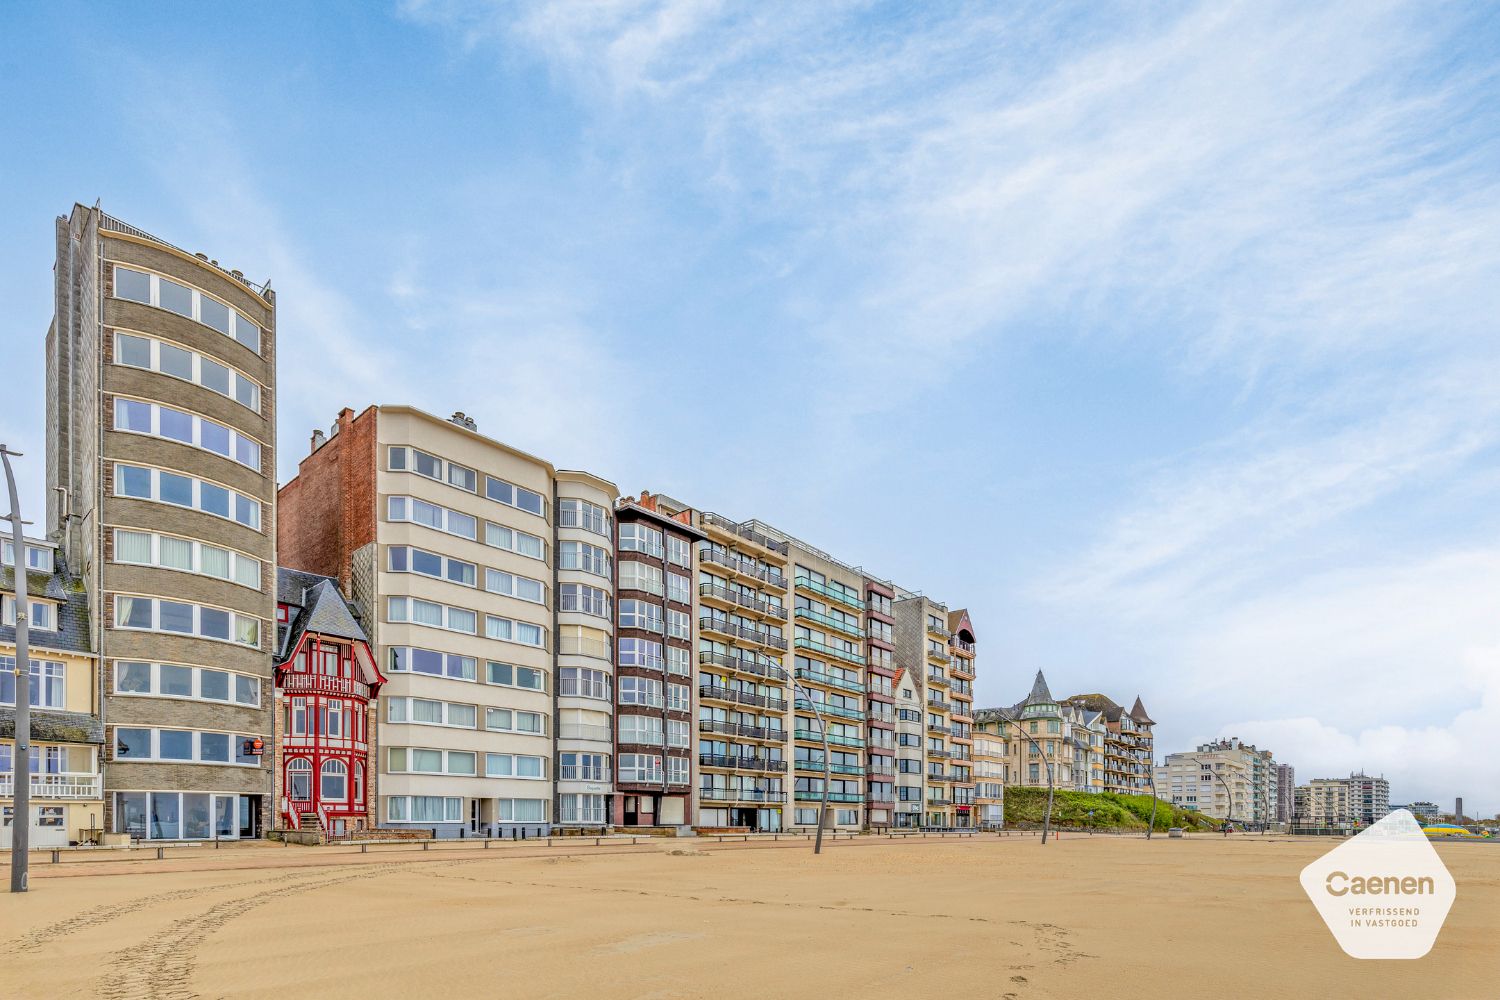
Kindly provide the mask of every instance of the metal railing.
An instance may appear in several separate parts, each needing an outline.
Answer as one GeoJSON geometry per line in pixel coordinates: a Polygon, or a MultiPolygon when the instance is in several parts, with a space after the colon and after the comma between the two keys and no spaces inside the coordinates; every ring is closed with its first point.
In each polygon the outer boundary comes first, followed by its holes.
{"type": "Polygon", "coordinates": [[[703,521],[724,531],[749,540],[781,555],[786,556],[789,550],[789,542],[779,541],[742,523],[736,522],[715,513],[705,511],[700,514],[703,521]]]}
{"type": "Polygon", "coordinates": [[[819,583],[804,575],[797,575],[794,579],[794,585],[825,597],[856,610],[864,610],[864,602],[857,594],[851,595],[841,589],[836,589],[825,584],[819,583]]]}
{"type": "MultiPolygon", "coordinates": [[[[866,661],[863,655],[849,652],[809,638],[799,637],[794,639],[796,648],[809,650],[842,659],[850,663],[863,666],[866,661]]],[[[781,648],[785,649],[784,644],[781,648]]]]}
{"type": "Polygon", "coordinates": [[[788,763],[784,760],[775,760],[768,758],[737,755],[726,755],[706,753],[699,753],[699,762],[702,766],[741,770],[753,770],[769,772],[786,772],[788,763]]]}
{"type": "Polygon", "coordinates": [[[703,581],[699,586],[700,596],[714,597],[721,600],[782,621],[787,620],[787,613],[784,606],[745,595],[738,591],[703,581]]]}
{"type": "Polygon", "coordinates": [[[729,687],[711,684],[700,684],[700,697],[710,698],[779,711],[784,711],[788,705],[785,699],[742,691],[729,687]]]}
{"type": "Polygon", "coordinates": [[[785,638],[774,636],[769,630],[722,621],[709,616],[699,618],[700,631],[709,631],[731,636],[783,651],[788,649],[785,638]]]}
{"type": "Polygon", "coordinates": [[[842,620],[808,608],[799,607],[794,610],[795,617],[816,622],[822,625],[854,638],[864,638],[865,634],[864,630],[856,624],[852,625],[842,620]]]}
{"type": "MultiPolygon", "coordinates": [[[[57,799],[96,799],[102,797],[102,779],[100,775],[83,772],[65,772],[61,773],[32,773],[29,785],[31,796],[38,798],[57,799]]],[[[0,797],[12,797],[14,793],[14,773],[0,774],[0,797]]]]}
{"type": "Polygon", "coordinates": [[[752,561],[739,558],[732,555],[707,548],[700,548],[700,558],[705,561],[726,567],[732,571],[781,589],[786,589],[786,584],[784,575],[772,567],[758,565],[752,561]]]}
{"type": "Polygon", "coordinates": [[[864,684],[833,676],[824,672],[798,666],[795,670],[795,676],[800,679],[861,694],[867,691],[864,684]]]}
{"type": "Polygon", "coordinates": [[[711,663],[729,669],[750,673],[784,682],[790,679],[787,671],[782,667],[726,654],[709,651],[699,651],[699,665],[711,663]]]}

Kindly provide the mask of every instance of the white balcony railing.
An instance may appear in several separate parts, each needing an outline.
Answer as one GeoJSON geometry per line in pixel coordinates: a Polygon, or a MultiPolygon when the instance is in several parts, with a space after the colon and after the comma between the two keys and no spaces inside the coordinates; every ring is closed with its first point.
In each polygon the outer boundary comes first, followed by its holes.
{"type": "MultiPolygon", "coordinates": [[[[32,774],[30,795],[35,798],[58,799],[95,799],[103,797],[101,775],[86,773],[32,774]]],[[[14,796],[14,774],[0,775],[0,797],[9,798],[14,796]]]]}

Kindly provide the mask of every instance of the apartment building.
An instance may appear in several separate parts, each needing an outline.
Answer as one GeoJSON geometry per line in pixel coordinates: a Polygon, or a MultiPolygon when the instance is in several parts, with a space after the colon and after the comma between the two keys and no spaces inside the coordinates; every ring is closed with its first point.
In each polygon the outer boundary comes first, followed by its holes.
{"type": "Polygon", "coordinates": [[[270,814],[271,774],[261,753],[271,734],[271,648],[275,607],[275,388],[276,306],[274,293],[202,254],[189,253],[100,211],[79,205],[56,223],[55,314],[46,338],[48,530],[85,593],[103,678],[106,801],[100,821],[106,830],[159,841],[258,836],[270,814]]]}
{"type": "MultiPolygon", "coordinates": [[[[616,546],[616,777],[612,824],[621,827],[683,826],[691,822],[693,734],[694,727],[693,668],[698,603],[694,586],[697,545],[708,537],[694,525],[693,511],[684,509],[669,515],[652,495],[643,491],[638,499],[624,498],[615,504],[616,546]]],[[[717,736],[741,736],[740,713],[726,709],[695,727],[717,736]]],[[[746,730],[764,732],[745,723],[746,730]]],[[[738,598],[739,591],[725,590],[738,598]]]]}
{"type": "Polygon", "coordinates": [[[1102,714],[1105,730],[1103,756],[1103,791],[1123,794],[1150,794],[1152,769],[1155,764],[1153,725],[1139,696],[1129,711],[1100,693],[1072,695],[1065,703],[1102,714]]]}
{"type": "Polygon", "coordinates": [[[950,612],[946,606],[923,595],[899,590],[894,604],[898,660],[912,671],[912,682],[921,681],[925,764],[923,825],[931,827],[970,826],[973,820],[974,784],[972,769],[973,714],[972,701],[973,632],[965,611],[950,612]],[[961,658],[951,652],[950,640],[962,635],[968,647],[961,658]],[[955,660],[961,661],[957,677],[953,673],[955,660]]]}
{"type": "Polygon", "coordinates": [[[698,544],[698,650],[697,659],[698,727],[696,735],[698,778],[695,794],[696,825],[707,828],[733,828],[768,833],[786,828],[794,817],[787,815],[790,675],[786,667],[789,587],[787,578],[789,543],[764,531],[753,522],[739,522],[705,510],[697,515],[697,525],[706,535],[698,544]]]}
{"type": "Polygon", "coordinates": [[[1282,824],[1290,823],[1295,813],[1295,771],[1294,766],[1279,762],[1276,766],[1276,822],[1282,824]]]}
{"type": "MultiPolygon", "coordinates": [[[[1370,825],[1387,815],[1390,811],[1389,792],[1389,781],[1383,777],[1373,777],[1358,771],[1349,776],[1351,808],[1357,821],[1364,825],[1370,825]]],[[[1455,804],[1455,822],[1463,822],[1462,799],[1455,804]]]]}
{"type": "Polygon", "coordinates": [[[926,713],[924,708],[925,690],[918,674],[907,666],[898,666],[893,681],[895,716],[895,782],[896,804],[893,825],[899,828],[917,828],[923,826],[926,818],[925,812],[927,756],[926,713]]]}
{"type": "Polygon", "coordinates": [[[895,685],[896,673],[893,601],[896,590],[891,582],[874,578],[866,574],[863,583],[865,598],[865,641],[867,700],[867,744],[865,822],[868,827],[879,829],[895,825],[896,811],[896,730],[895,685]]]}
{"type": "Polygon", "coordinates": [[[1009,737],[1000,732],[1001,727],[997,720],[991,718],[987,727],[985,710],[977,710],[974,734],[974,775],[976,784],[975,825],[987,829],[998,829],[1004,826],[1004,787],[1010,783],[1009,764],[1010,754],[1009,737]]]}
{"type": "Polygon", "coordinates": [[[1356,772],[1345,778],[1313,778],[1307,785],[1297,786],[1294,796],[1294,823],[1299,826],[1350,828],[1374,823],[1390,812],[1388,780],[1356,772]]]}
{"type": "Polygon", "coordinates": [[[603,826],[612,790],[602,775],[613,750],[613,577],[584,569],[554,570],[560,550],[583,562],[612,547],[615,486],[586,473],[568,472],[479,433],[474,421],[459,412],[447,420],[404,405],[341,410],[328,436],[316,431],[296,476],[282,488],[279,541],[285,565],[333,578],[362,612],[385,684],[380,691],[376,737],[377,825],[432,830],[440,837],[535,834],[560,826],[603,826]],[[565,760],[572,768],[566,781],[556,774],[565,760]],[[578,754],[600,766],[580,765],[578,754]]]}
{"type": "Polygon", "coordinates": [[[858,831],[865,821],[867,728],[865,593],[863,572],[797,539],[755,522],[758,529],[787,542],[793,579],[793,664],[794,710],[791,722],[793,784],[791,829],[816,828],[826,779],[829,828],[858,831]],[[828,759],[825,768],[825,727],[828,759]]]}
{"type": "MultiPolygon", "coordinates": [[[[56,847],[95,841],[104,817],[101,752],[104,740],[97,661],[92,652],[92,637],[83,582],[72,577],[52,542],[26,537],[21,562],[28,619],[30,734],[30,808],[28,817],[31,847],[56,847]]],[[[0,848],[9,848],[14,827],[15,711],[17,706],[15,574],[17,563],[11,538],[0,543],[0,695],[0,848]]]]}
{"type": "Polygon", "coordinates": [[[1158,796],[1186,809],[1195,810],[1214,818],[1245,824],[1263,825],[1275,822],[1276,796],[1275,764],[1271,753],[1232,737],[1201,744],[1194,751],[1169,754],[1156,770],[1156,790],[1158,796]]]}

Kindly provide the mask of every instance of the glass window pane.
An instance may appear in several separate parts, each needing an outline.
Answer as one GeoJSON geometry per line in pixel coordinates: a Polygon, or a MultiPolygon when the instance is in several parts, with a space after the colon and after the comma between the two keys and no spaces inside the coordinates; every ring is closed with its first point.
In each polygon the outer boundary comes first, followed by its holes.
{"type": "Polygon", "coordinates": [[[235,616],[235,641],[244,645],[259,647],[259,619],[243,616],[235,616]]]}
{"type": "Polygon", "coordinates": [[[227,396],[231,394],[231,371],[226,367],[203,356],[200,360],[200,383],[205,387],[227,396]]]}
{"type": "Polygon", "coordinates": [[[260,507],[258,501],[236,494],[235,501],[235,520],[257,530],[259,529],[260,517],[259,519],[260,507]]]}
{"type": "Polygon", "coordinates": [[[117,469],[116,492],[122,495],[140,498],[149,498],[151,494],[151,470],[139,467],[124,465],[119,465],[117,469]]]}
{"type": "Polygon", "coordinates": [[[151,756],[150,740],[150,733],[149,729],[123,728],[116,728],[115,733],[116,748],[115,755],[117,759],[145,759],[151,756]]]}
{"type": "Polygon", "coordinates": [[[192,669],[188,667],[164,664],[159,666],[159,694],[181,697],[192,697],[192,669]]]}
{"type": "Polygon", "coordinates": [[[122,596],[117,599],[116,625],[120,627],[143,629],[150,629],[152,625],[153,602],[147,598],[122,596]]]}
{"type": "Polygon", "coordinates": [[[152,792],[150,796],[150,807],[151,813],[149,819],[148,836],[152,839],[179,839],[181,834],[179,807],[179,797],[177,793],[152,792]]]}
{"type": "Polygon", "coordinates": [[[224,610],[204,607],[200,611],[200,617],[201,621],[200,632],[204,637],[226,640],[230,638],[230,613],[224,610]]]}
{"type": "Polygon", "coordinates": [[[226,734],[205,732],[200,734],[200,760],[205,761],[228,763],[230,759],[230,737],[226,734]]]}
{"type": "Polygon", "coordinates": [[[258,354],[260,350],[260,341],[261,331],[259,327],[242,315],[235,313],[235,339],[258,354]]]}
{"type": "Polygon", "coordinates": [[[253,410],[259,411],[259,387],[253,382],[241,376],[235,376],[234,398],[240,403],[253,410]]]}
{"type": "Polygon", "coordinates": [[[160,436],[189,444],[193,443],[193,418],[188,414],[166,407],[159,407],[160,436]]]}
{"type": "Polygon", "coordinates": [[[222,303],[205,295],[200,295],[199,302],[200,321],[218,331],[227,335],[231,334],[230,317],[230,310],[222,303]]]}
{"type": "Polygon", "coordinates": [[[222,579],[230,577],[230,553],[226,550],[214,546],[200,545],[200,572],[222,579]]]}
{"type": "Polygon", "coordinates": [[[211,803],[211,796],[206,793],[183,793],[183,837],[189,839],[206,839],[210,837],[212,828],[211,803]]]}
{"type": "Polygon", "coordinates": [[[163,277],[158,278],[159,295],[158,304],[163,308],[188,317],[192,317],[192,292],[190,288],[163,277]]]}
{"type": "Polygon", "coordinates": [[[117,662],[116,667],[116,690],[123,693],[149,693],[151,689],[151,664],[142,662],[117,662]]]}
{"type": "Polygon", "coordinates": [[[229,697],[229,680],[231,675],[224,671],[202,668],[200,672],[200,694],[201,698],[228,701],[229,697]]]}
{"type": "Polygon", "coordinates": [[[236,436],[234,454],[235,460],[250,468],[260,470],[260,447],[258,443],[242,436],[236,436]]]}
{"type": "Polygon", "coordinates": [[[145,369],[151,369],[151,356],[150,343],[148,339],[134,336],[123,333],[116,333],[115,362],[145,369]]]}
{"type": "Polygon", "coordinates": [[[164,567],[185,570],[192,570],[192,545],[189,540],[162,535],[158,542],[159,563],[164,567]]]}
{"type": "Polygon", "coordinates": [[[159,343],[159,368],[162,373],[174,376],[186,380],[191,381],[193,377],[192,364],[192,353],[188,351],[167,343],[159,343]]]}
{"type": "Polygon", "coordinates": [[[230,514],[230,491],[222,487],[204,482],[199,486],[199,506],[205,512],[228,518],[230,514]]]}
{"type": "Polygon", "coordinates": [[[167,730],[159,730],[158,735],[158,757],[162,759],[175,760],[192,760],[192,751],[193,733],[189,731],[167,730]]]}
{"type": "Polygon", "coordinates": [[[147,565],[151,564],[151,534],[142,532],[121,530],[115,531],[115,558],[117,562],[147,565]]]}
{"type": "Polygon", "coordinates": [[[160,499],[165,502],[187,507],[193,506],[193,482],[191,478],[163,471],[159,473],[160,499]]]}
{"type": "Polygon", "coordinates": [[[207,420],[200,420],[200,446],[207,450],[228,457],[231,453],[231,433],[228,428],[207,420]]]}
{"type": "Polygon", "coordinates": [[[150,288],[151,276],[145,273],[118,266],[115,269],[115,295],[119,298],[149,304],[151,297],[150,288]]]}
{"type": "Polygon", "coordinates": [[[151,433],[151,406],[143,402],[120,398],[115,399],[115,429],[143,433],[151,433]]]}
{"type": "Polygon", "coordinates": [[[259,682],[256,678],[240,675],[235,675],[235,700],[241,704],[254,705],[258,703],[259,682]]]}

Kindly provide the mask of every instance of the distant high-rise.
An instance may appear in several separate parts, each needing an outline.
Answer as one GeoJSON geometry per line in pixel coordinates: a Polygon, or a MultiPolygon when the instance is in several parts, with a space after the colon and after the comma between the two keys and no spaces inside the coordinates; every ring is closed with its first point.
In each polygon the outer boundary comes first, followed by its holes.
{"type": "Polygon", "coordinates": [[[1460,823],[1464,822],[1463,800],[1462,797],[1456,797],[1455,801],[1454,816],[1455,823],[1460,823]]]}
{"type": "Polygon", "coordinates": [[[56,224],[55,315],[47,337],[48,528],[86,591],[101,665],[105,721],[105,829],[152,840],[257,837],[268,815],[271,775],[262,753],[271,736],[271,645],[275,635],[275,299],[273,293],[203,255],[189,253],[94,209],[78,205],[56,224]]]}
{"type": "Polygon", "coordinates": [[[1290,823],[1295,812],[1295,769],[1291,764],[1277,763],[1276,768],[1276,823],[1290,823]]]}

